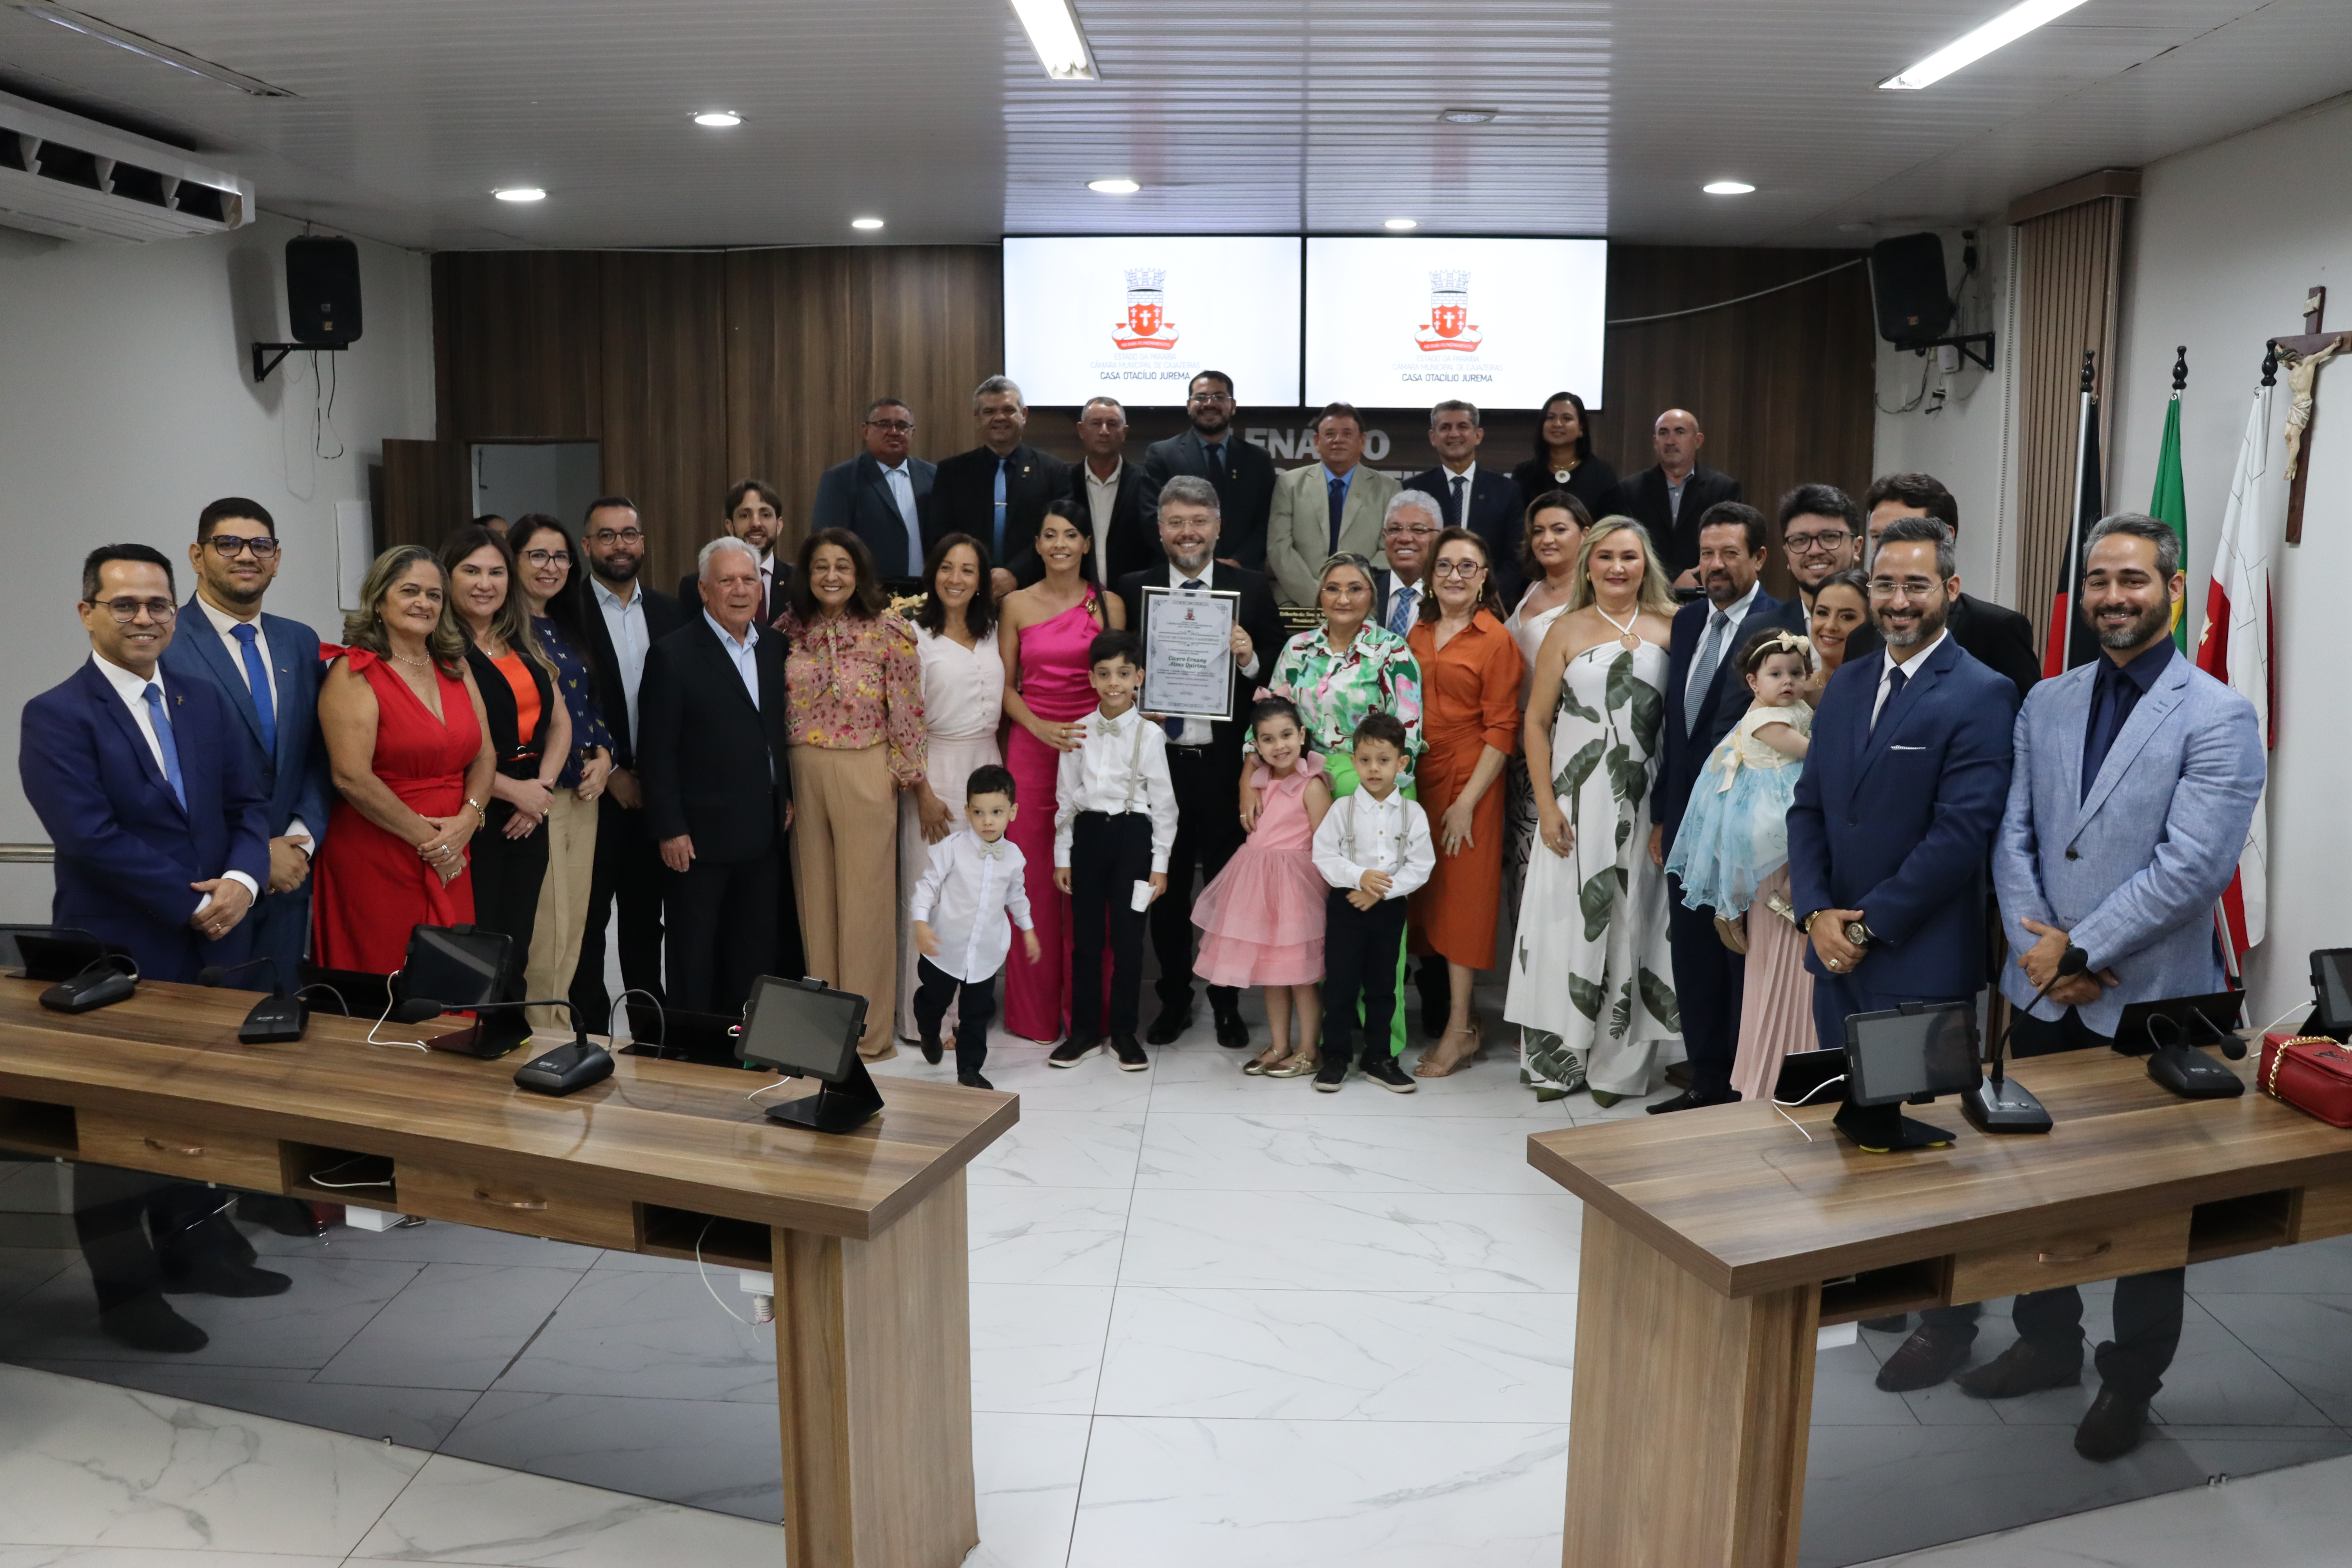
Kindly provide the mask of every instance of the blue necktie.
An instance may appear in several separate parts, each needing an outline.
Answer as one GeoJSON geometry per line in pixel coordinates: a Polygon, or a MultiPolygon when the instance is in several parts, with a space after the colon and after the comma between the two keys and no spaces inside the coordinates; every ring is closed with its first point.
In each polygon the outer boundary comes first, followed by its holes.
{"type": "Polygon", "coordinates": [[[1895,704],[1907,680],[1906,673],[1898,666],[1890,670],[1887,679],[1887,693],[1885,700],[1879,708],[1878,714],[1874,716],[1872,728],[1874,731],[1878,719],[1895,704]]]}
{"type": "Polygon", "coordinates": [[[1215,478],[1223,477],[1224,468],[1224,443],[1221,441],[1206,447],[1209,472],[1208,477],[1213,481],[1215,478]]]}
{"type": "Polygon", "coordinates": [[[2126,676],[2111,660],[2103,662],[2095,679],[2093,699],[2081,771],[2079,799],[2086,799],[2123,724],[2119,722],[2126,676]]]}
{"type": "Polygon", "coordinates": [[[1451,480],[1453,516],[1450,526],[1459,529],[1467,529],[1466,506],[1466,489],[1468,482],[1467,477],[1456,475],[1451,480]]]}
{"type": "Polygon", "coordinates": [[[233,634],[239,643],[242,661],[256,710],[265,752],[274,762],[277,738],[273,688],[268,668],[258,651],[257,628],[249,624],[239,624],[233,628],[233,634]]]}
{"type": "MultiPolygon", "coordinates": [[[[1161,723],[1171,742],[1180,742],[1187,721],[1181,718],[1170,717],[1162,720],[1161,723]]],[[[1186,579],[1181,585],[1183,590],[1190,592],[1201,590],[1204,585],[1199,578],[1186,579]]]]}
{"type": "Polygon", "coordinates": [[[1393,604],[1389,629],[1401,637],[1408,635],[1413,621],[1413,607],[1418,599],[1414,585],[1399,583],[1392,592],[1393,604]]]}
{"type": "Polygon", "coordinates": [[[1338,551],[1348,491],[1347,479],[1335,477],[1328,481],[1328,500],[1329,552],[1335,554],[1338,551]]]}
{"type": "Polygon", "coordinates": [[[1706,635],[1692,667],[1685,692],[1686,732],[1695,734],[1701,709],[1705,706],[1711,683],[1723,654],[1722,642],[1729,628],[1728,616],[1719,608],[1712,612],[1706,635]]]}
{"type": "Polygon", "coordinates": [[[999,563],[1003,563],[1007,511],[1007,479],[1010,456],[1000,458],[993,483],[994,561],[999,563]]]}
{"type": "Polygon", "coordinates": [[[143,695],[152,727],[159,741],[168,783],[177,801],[184,812],[186,805],[183,774],[174,735],[163,702],[161,686],[152,681],[144,688],[143,695]]]}

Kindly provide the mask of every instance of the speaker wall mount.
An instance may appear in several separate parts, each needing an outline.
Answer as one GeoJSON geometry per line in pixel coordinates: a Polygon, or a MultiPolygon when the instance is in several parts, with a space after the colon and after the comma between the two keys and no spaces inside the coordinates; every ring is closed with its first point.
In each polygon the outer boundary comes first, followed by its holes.
{"type": "MultiPolygon", "coordinates": [[[[1957,313],[1957,302],[1947,286],[1942,239],[1930,231],[1884,239],[1872,247],[1869,259],[1878,335],[1898,350],[1924,353],[1932,349],[1951,348],[1989,373],[1994,369],[1994,334],[1990,331],[1954,335],[1948,331],[1957,313]]],[[[1976,264],[1972,233],[1966,259],[1969,271],[1976,264]]]]}
{"type": "Polygon", "coordinates": [[[286,250],[288,304],[293,343],[251,343],[254,379],[259,384],[294,352],[342,352],[362,336],[362,321],[359,260],[356,244],[349,238],[304,235],[288,241],[286,250]]]}

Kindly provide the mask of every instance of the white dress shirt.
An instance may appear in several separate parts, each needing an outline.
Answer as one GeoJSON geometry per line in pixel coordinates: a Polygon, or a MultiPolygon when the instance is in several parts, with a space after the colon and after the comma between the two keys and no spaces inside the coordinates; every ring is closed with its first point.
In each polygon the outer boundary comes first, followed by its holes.
{"type": "Polygon", "coordinates": [[[1468,528],[1468,503],[1474,493],[1477,467],[1475,460],[1457,475],[1441,461],[1440,467],[1444,526],[1468,528]],[[1455,517],[1454,510],[1454,482],[1457,478],[1464,481],[1462,515],[1455,517]]]}
{"type": "Polygon", "coordinates": [[[1103,584],[1116,583],[1117,574],[1110,559],[1108,542],[1119,489],[1123,476],[1123,458],[1115,466],[1108,479],[1097,478],[1090,463],[1082,462],[1087,500],[1094,531],[1094,549],[1097,564],[1097,576],[1103,584]]]}
{"type": "MultiPolygon", "coordinates": [[[[171,703],[171,687],[165,683],[160,664],[152,678],[143,679],[92,652],[91,662],[109,681],[131,713],[135,725],[145,741],[160,773],[168,781],[171,770],[165,760],[161,740],[152,724],[144,694],[151,681],[162,689],[164,703],[171,703]]],[[[242,884],[255,900],[259,897],[259,888],[252,878],[240,870],[226,869],[221,876],[242,884]]],[[[204,896],[191,912],[199,915],[212,901],[211,895],[204,896]]],[[[185,760],[182,757],[184,788],[186,781],[185,760]]]]}
{"type": "Polygon", "coordinates": [[[1741,597],[1727,606],[1711,606],[1702,626],[1700,643],[1688,668],[1685,693],[1686,716],[1693,724],[1717,672],[1737,651],[1734,642],[1761,587],[1760,577],[1741,597]],[[1713,638],[1715,645],[1710,651],[1709,640],[1713,638]]]}
{"type": "MultiPolygon", "coordinates": [[[[1204,746],[1212,742],[1211,721],[1197,718],[1188,718],[1182,721],[1182,729],[1172,743],[1189,746],[1204,746]]],[[[1168,571],[1168,587],[1181,592],[1186,582],[1198,580],[1202,590],[1213,589],[1216,563],[1213,558],[1196,579],[1189,576],[1180,568],[1171,563],[1168,571]]],[[[1238,667],[1237,673],[1245,679],[1255,679],[1264,667],[1262,654],[1253,647],[1253,658],[1245,664],[1238,667]]],[[[1249,704],[1237,693],[1236,708],[1245,710],[1249,704]]]]}
{"type": "Polygon", "coordinates": [[[1313,838],[1312,858],[1328,884],[1349,890],[1360,889],[1365,873],[1381,870],[1392,879],[1385,899],[1402,899],[1423,886],[1433,870],[1435,855],[1425,815],[1419,805],[1406,799],[1399,787],[1385,800],[1378,800],[1361,788],[1334,802],[1313,838]]]}
{"type": "Polygon", "coordinates": [[[631,747],[634,754],[638,727],[638,694],[649,639],[642,586],[633,584],[629,597],[624,600],[602,579],[592,574],[590,579],[595,600],[614,647],[625,697],[631,747]]]}
{"type": "Polygon", "coordinates": [[[1070,867],[1075,817],[1085,810],[1118,816],[1131,811],[1149,815],[1151,826],[1151,872],[1167,871],[1177,826],[1177,809],[1166,758],[1165,731],[1132,706],[1116,718],[1108,718],[1097,709],[1081,720],[1086,733],[1077,748],[1060,753],[1057,771],[1055,865],[1057,869],[1070,867]]]}
{"type": "MultiPolygon", "coordinates": [[[[235,627],[248,624],[256,630],[255,647],[265,671],[274,671],[266,628],[262,623],[257,606],[250,621],[242,620],[213,605],[199,594],[195,601],[205,618],[210,622],[226,651],[231,668],[238,673],[251,695],[251,678],[245,665],[242,641],[235,634],[235,627]]],[[[296,840],[309,850],[313,837],[299,816],[289,819],[284,837],[296,840]]],[[[282,723],[273,682],[269,695],[274,720],[282,723]]]]}
{"type": "Polygon", "coordinates": [[[961,982],[976,983],[991,979],[1003,966],[1010,950],[1011,937],[1005,916],[1024,931],[1034,928],[1024,880],[1025,858],[1020,848],[1003,837],[991,845],[967,826],[931,848],[929,866],[910,900],[909,919],[929,924],[940,945],[940,956],[926,961],[961,982]]]}
{"type": "Polygon", "coordinates": [[[1934,651],[1949,634],[1945,630],[1898,661],[1892,647],[1886,647],[1880,678],[1877,684],[1871,721],[1873,730],[1891,694],[1891,676],[1898,667],[1904,669],[1906,682],[1916,676],[1919,660],[1934,651]]]}
{"type": "Polygon", "coordinates": [[[1407,583],[1391,569],[1392,584],[1388,615],[1381,624],[1385,628],[1401,636],[1408,636],[1411,627],[1419,618],[1419,601],[1424,586],[1422,582],[1407,583]]]}
{"type": "MultiPolygon", "coordinates": [[[[897,467],[880,466],[886,484],[900,512],[908,535],[910,572],[919,574],[924,556],[920,534],[918,505],[912,484],[910,459],[902,459],[897,467]]],[[[898,575],[884,568],[881,574],[886,577],[898,575]]]]}
{"type": "Polygon", "coordinates": [[[747,625],[743,638],[740,641],[705,608],[703,612],[706,621],[715,634],[747,690],[756,710],[760,705],[760,685],[755,649],[761,634],[756,623],[747,625]]]}

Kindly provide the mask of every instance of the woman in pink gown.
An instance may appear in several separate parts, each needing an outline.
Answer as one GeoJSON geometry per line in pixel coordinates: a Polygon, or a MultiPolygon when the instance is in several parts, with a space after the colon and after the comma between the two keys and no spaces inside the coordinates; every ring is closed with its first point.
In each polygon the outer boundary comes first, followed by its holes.
{"type": "MultiPolygon", "coordinates": [[[[1053,885],[1056,776],[1060,752],[1078,743],[1077,721],[1098,704],[1089,680],[1088,647],[1096,635],[1124,625],[1124,607],[1116,596],[1104,594],[1091,580],[1092,521],[1087,506],[1058,500],[1041,522],[1034,547],[1046,570],[1043,581],[1008,595],[1001,604],[998,640],[1007,664],[1003,707],[1012,722],[1004,760],[1015,781],[1017,815],[1006,833],[1026,858],[1025,884],[1044,962],[1006,965],[1004,1026],[1011,1033],[1036,1042],[1054,1042],[1063,1034],[1068,1001],[1071,931],[1068,899],[1053,885]]],[[[1105,995],[1109,983],[1108,952],[1105,954],[1105,995]]]]}

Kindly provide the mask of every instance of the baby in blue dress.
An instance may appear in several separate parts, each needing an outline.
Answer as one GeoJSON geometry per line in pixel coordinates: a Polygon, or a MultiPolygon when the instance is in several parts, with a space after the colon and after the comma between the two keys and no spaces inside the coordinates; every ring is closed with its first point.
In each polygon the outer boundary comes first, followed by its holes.
{"type": "Polygon", "coordinates": [[[1695,786],[1665,868],[1680,879],[1685,904],[1694,909],[1713,908],[1720,921],[1737,921],[1754,900],[1759,884],[1788,861],[1786,816],[1808,748],[1812,710],[1797,693],[1813,665],[1811,646],[1802,637],[1778,629],[1759,633],[1739,651],[1737,667],[1752,692],[1751,707],[1710,756],[1705,773],[1695,786]]]}

